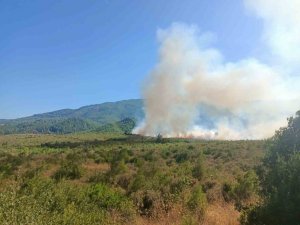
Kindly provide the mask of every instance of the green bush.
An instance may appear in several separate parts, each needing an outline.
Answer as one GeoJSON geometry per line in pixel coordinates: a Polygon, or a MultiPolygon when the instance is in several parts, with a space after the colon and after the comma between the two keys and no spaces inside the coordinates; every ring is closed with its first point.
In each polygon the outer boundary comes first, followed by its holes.
{"type": "Polygon", "coordinates": [[[146,179],[144,175],[140,173],[138,173],[132,181],[130,185],[129,186],[129,191],[131,192],[135,192],[141,189],[146,186],[146,179]]]}
{"type": "Polygon", "coordinates": [[[81,177],[81,171],[78,165],[73,162],[64,162],[61,166],[55,173],[53,176],[54,179],[57,180],[66,179],[70,179],[72,180],[77,179],[81,177]]]}
{"type": "Polygon", "coordinates": [[[181,225],[198,225],[198,223],[196,219],[191,215],[188,215],[184,216],[182,220],[181,225]]]}
{"type": "Polygon", "coordinates": [[[182,163],[188,160],[189,158],[189,156],[187,152],[182,152],[180,153],[175,155],[175,159],[176,163],[182,163]]]}
{"type": "Polygon", "coordinates": [[[55,183],[51,180],[37,177],[26,181],[26,183],[15,183],[2,190],[0,194],[0,224],[7,225],[29,224],[32,225],[54,225],[61,224],[65,225],[86,224],[92,225],[101,224],[109,224],[110,217],[104,210],[100,209],[94,204],[89,202],[87,192],[85,187],[78,187],[72,184],[64,182],[55,183]]]}
{"type": "Polygon", "coordinates": [[[231,183],[225,182],[222,186],[222,195],[225,201],[228,202],[233,201],[234,199],[234,193],[233,195],[234,185],[231,183]]]}
{"type": "Polygon", "coordinates": [[[119,161],[115,161],[111,163],[110,167],[109,176],[113,177],[119,174],[121,174],[127,171],[127,166],[124,160],[125,159],[123,159],[119,161]]]}
{"type": "Polygon", "coordinates": [[[7,177],[10,175],[12,175],[19,165],[21,165],[26,158],[26,157],[21,154],[17,155],[13,155],[8,153],[1,153],[0,156],[0,178],[7,177]]]}
{"type": "Polygon", "coordinates": [[[107,174],[99,172],[97,173],[96,173],[89,178],[88,181],[92,183],[100,183],[107,182],[108,179],[107,174]]]}
{"type": "Polygon", "coordinates": [[[196,162],[192,172],[194,178],[198,179],[199,181],[203,179],[205,175],[205,164],[204,166],[205,161],[204,156],[201,152],[200,154],[196,160],[196,162]]]}
{"type": "Polygon", "coordinates": [[[118,191],[111,188],[104,184],[97,184],[92,186],[91,186],[88,191],[88,195],[91,201],[95,203],[100,208],[111,211],[116,210],[120,212],[123,217],[130,220],[134,218],[135,212],[134,206],[132,201],[128,199],[125,195],[118,191]]]}
{"type": "Polygon", "coordinates": [[[144,191],[139,191],[133,194],[132,197],[134,200],[136,206],[137,206],[139,214],[141,215],[151,217],[157,217],[162,208],[162,202],[160,197],[160,193],[156,191],[150,190],[146,190],[144,191]]]}
{"type": "Polygon", "coordinates": [[[300,112],[298,112],[295,118],[290,118],[288,122],[288,126],[280,129],[270,141],[269,151],[265,158],[262,166],[259,171],[262,188],[261,196],[262,200],[257,206],[251,208],[244,213],[242,219],[242,224],[251,225],[298,225],[300,220],[299,210],[300,202],[300,176],[299,178],[300,170],[300,112]]]}
{"type": "Polygon", "coordinates": [[[203,186],[199,185],[193,188],[191,195],[188,200],[187,205],[190,210],[197,213],[201,216],[203,216],[205,213],[207,206],[207,201],[206,194],[203,192],[202,187],[203,186]]]}
{"type": "Polygon", "coordinates": [[[237,178],[237,183],[229,183],[225,182],[222,187],[222,194],[225,201],[230,202],[230,201],[234,202],[237,209],[241,211],[242,210],[250,206],[255,203],[256,199],[258,198],[259,186],[259,181],[258,177],[254,171],[250,170],[241,177],[237,178]]]}
{"type": "Polygon", "coordinates": [[[257,193],[259,188],[259,182],[258,178],[256,174],[253,170],[250,170],[241,178],[238,179],[238,183],[234,189],[234,192],[238,199],[244,200],[249,199],[249,198],[257,193]]]}
{"type": "Polygon", "coordinates": [[[156,142],[159,143],[163,143],[164,141],[163,136],[160,134],[158,134],[156,138],[156,142]]]}

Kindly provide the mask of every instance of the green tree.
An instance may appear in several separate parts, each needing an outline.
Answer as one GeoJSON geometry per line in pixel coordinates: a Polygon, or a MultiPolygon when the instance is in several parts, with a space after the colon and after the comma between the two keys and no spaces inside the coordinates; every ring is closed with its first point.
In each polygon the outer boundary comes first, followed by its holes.
{"type": "Polygon", "coordinates": [[[300,112],[297,112],[296,117],[288,119],[288,126],[277,131],[275,135],[270,142],[270,146],[269,151],[264,160],[262,169],[260,171],[260,177],[262,185],[262,194],[263,200],[261,204],[247,211],[242,218],[242,223],[249,225],[298,225],[300,220],[300,157],[300,112]]]}

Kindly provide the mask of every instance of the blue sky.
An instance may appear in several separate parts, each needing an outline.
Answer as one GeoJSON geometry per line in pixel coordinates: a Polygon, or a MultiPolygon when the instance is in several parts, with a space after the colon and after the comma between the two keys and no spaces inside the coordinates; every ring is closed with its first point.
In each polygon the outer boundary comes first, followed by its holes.
{"type": "Polygon", "coordinates": [[[156,38],[156,32],[158,28],[166,28],[174,22],[180,22],[197,25],[203,31],[209,31],[215,34],[217,38],[214,46],[220,49],[227,61],[234,61],[255,54],[257,43],[259,43],[262,29],[260,21],[248,14],[244,8],[242,0],[190,0],[186,1],[178,0],[74,0],[0,0],[0,118],[15,118],[65,108],[75,108],[90,104],[134,98],[140,98],[141,85],[145,77],[156,63],[158,46],[156,38]]]}

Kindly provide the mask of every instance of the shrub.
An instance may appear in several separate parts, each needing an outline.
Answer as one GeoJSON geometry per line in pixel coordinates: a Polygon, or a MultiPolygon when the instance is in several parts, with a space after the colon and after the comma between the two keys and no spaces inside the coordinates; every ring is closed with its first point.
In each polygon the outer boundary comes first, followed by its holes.
{"type": "Polygon", "coordinates": [[[0,156],[0,178],[2,177],[6,177],[13,174],[13,173],[17,168],[18,166],[22,164],[25,158],[20,154],[17,156],[11,155],[13,154],[5,153],[1,153],[0,156]]]}
{"type": "Polygon", "coordinates": [[[287,127],[282,128],[276,132],[275,136],[271,139],[268,153],[264,159],[262,168],[260,172],[260,177],[263,190],[262,193],[262,200],[260,204],[246,211],[242,218],[242,224],[273,225],[280,225],[284,224],[291,225],[298,225],[300,220],[299,210],[300,200],[300,181],[299,177],[300,171],[300,114],[298,111],[295,118],[289,118],[287,127]]]}
{"type": "Polygon", "coordinates": [[[106,174],[104,173],[99,172],[97,173],[96,173],[89,178],[88,181],[92,183],[98,183],[107,182],[108,178],[106,174]]]}
{"type": "Polygon", "coordinates": [[[233,190],[234,188],[233,184],[226,182],[222,185],[222,195],[224,199],[226,202],[230,202],[230,201],[234,200],[233,194],[233,190]]]}
{"type": "Polygon", "coordinates": [[[127,219],[133,219],[133,218],[135,214],[135,210],[132,201],[131,201],[124,195],[118,191],[115,190],[111,188],[104,184],[97,184],[90,187],[88,193],[90,200],[98,205],[99,208],[102,208],[111,211],[116,210],[120,212],[122,216],[126,218],[127,219]]]}
{"type": "Polygon", "coordinates": [[[198,223],[196,219],[191,215],[187,215],[183,217],[182,220],[181,225],[197,225],[198,223]]]}
{"type": "Polygon", "coordinates": [[[109,175],[111,176],[115,176],[119,174],[123,173],[127,171],[127,167],[125,161],[123,160],[119,160],[121,161],[115,161],[111,163],[110,168],[109,175]]]}
{"type": "Polygon", "coordinates": [[[156,138],[156,142],[159,143],[163,143],[164,139],[163,141],[163,136],[160,134],[158,134],[156,138]]]}
{"type": "Polygon", "coordinates": [[[246,200],[250,198],[258,192],[259,184],[258,178],[256,174],[253,170],[251,170],[247,172],[242,178],[238,179],[238,183],[234,188],[234,190],[233,190],[237,200],[242,201],[242,200],[246,200]]]}
{"type": "Polygon", "coordinates": [[[92,203],[88,203],[88,198],[84,187],[78,187],[73,184],[62,182],[56,183],[51,180],[38,177],[26,181],[26,184],[15,183],[1,190],[0,197],[0,224],[6,225],[17,224],[46,225],[50,225],[63,224],[67,225],[76,224],[87,224],[91,225],[102,224],[109,224],[109,215],[92,203]]]}
{"type": "Polygon", "coordinates": [[[154,151],[152,150],[145,153],[143,157],[145,161],[147,161],[151,162],[155,161],[156,157],[154,155],[154,151]]]}
{"type": "Polygon", "coordinates": [[[255,203],[258,194],[259,188],[259,182],[258,177],[254,171],[250,170],[243,176],[239,178],[238,177],[238,182],[236,184],[228,183],[224,183],[222,187],[222,193],[224,200],[228,202],[230,201],[234,201],[236,208],[239,210],[245,209],[255,203]]]}
{"type": "Polygon", "coordinates": [[[108,185],[102,184],[98,184],[91,186],[88,193],[89,193],[89,196],[92,201],[97,203],[97,204],[100,208],[111,209],[120,207],[124,197],[117,192],[107,186],[108,185]]]}
{"type": "Polygon", "coordinates": [[[170,186],[170,192],[174,195],[178,195],[182,192],[192,184],[192,182],[191,178],[186,176],[182,176],[182,177],[175,178],[171,181],[170,186]]]}
{"type": "Polygon", "coordinates": [[[104,157],[100,156],[98,156],[98,157],[94,159],[94,162],[98,164],[103,163],[107,162],[106,161],[106,159],[104,157]]]}
{"type": "Polygon", "coordinates": [[[139,190],[145,186],[146,184],[146,179],[144,175],[140,173],[139,172],[135,178],[134,178],[129,186],[130,193],[131,192],[135,192],[139,190]]]}
{"type": "Polygon", "coordinates": [[[176,154],[175,159],[176,163],[182,163],[188,160],[189,156],[188,158],[188,153],[186,152],[181,152],[183,153],[176,154]]]}
{"type": "Polygon", "coordinates": [[[58,170],[57,170],[53,176],[54,179],[56,180],[67,179],[71,179],[71,180],[80,178],[81,176],[81,172],[79,166],[77,165],[73,162],[64,162],[58,170]]]}
{"type": "Polygon", "coordinates": [[[72,152],[66,155],[66,160],[71,162],[78,163],[81,161],[82,161],[83,157],[82,156],[82,152],[78,152],[79,151],[75,152],[72,152]]]}
{"type": "Polygon", "coordinates": [[[157,192],[152,190],[148,190],[146,191],[139,191],[135,193],[134,193],[133,197],[135,204],[138,208],[138,212],[142,215],[152,217],[157,217],[162,208],[162,202],[160,198],[160,193],[157,192]]]}
{"type": "Polygon", "coordinates": [[[203,192],[202,187],[203,186],[199,185],[195,187],[194,188],[189,199],[188,200],[187,205],[190,210],[199,214],[199,216],[203,216],[207,207],[207,201],[206,194],[203,192]]]}
{"type": "Polygon", "coordinates": [[[199,181],[203,179],[205,174],[205,167],[204,163],[205,161],[204,159],[204,155],[201,153],[198,157],[192,172],[194,178],[198,179],[199,181]]]}

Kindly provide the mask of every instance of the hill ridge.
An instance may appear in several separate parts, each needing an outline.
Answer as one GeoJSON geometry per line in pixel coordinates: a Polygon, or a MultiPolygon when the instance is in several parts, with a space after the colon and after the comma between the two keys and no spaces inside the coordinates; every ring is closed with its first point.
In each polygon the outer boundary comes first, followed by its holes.
{"type": "MultiPolygon", "coordinates": [[[[27,133],[68,133],[98,129],[107,124],[114,124],[128,118],[134,121],[140,120],[144,117],[143,106],[143,99],[129,99],[127,100],[122,100],[114,102],[106,102],[98,104],[83,106],[76,109],[63,109],[37,114],[30,116],[6,120],[0,120],[1,127],[0,128],[0,134],[27,133]]],[[[110,127],[116,127],[115,125],[110,127]]]]}

